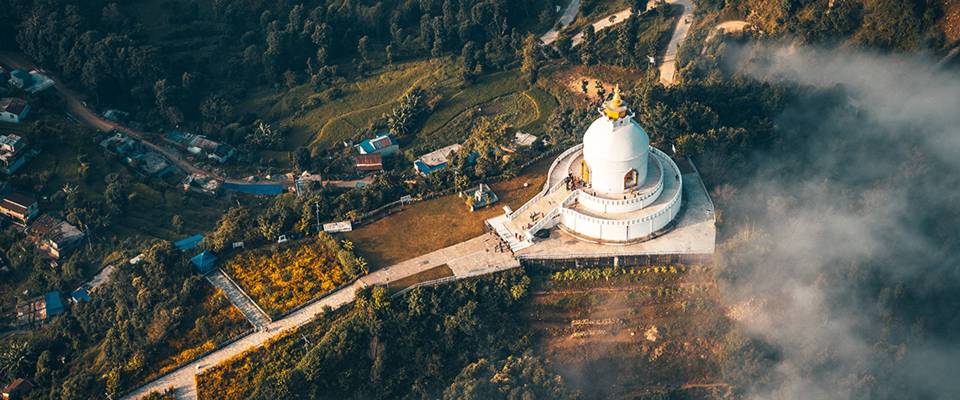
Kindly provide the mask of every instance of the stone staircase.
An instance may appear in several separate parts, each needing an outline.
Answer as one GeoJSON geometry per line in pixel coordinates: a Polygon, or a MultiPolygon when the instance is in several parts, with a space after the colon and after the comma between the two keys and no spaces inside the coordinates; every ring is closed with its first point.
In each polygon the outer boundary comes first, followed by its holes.
{"type": "Polygon", "coordinates": [[[213,273],[206,275],[207,280],[216,287],[222,290],[227,297],[232,303],[256,329],[262,329],[272,322],[271,318],[231,279],[225,273],[221,268],[213,273]]]}
{"type": "Polygon", "coordinates": [[[505,225],[507,222],[507,216],[500,216],[487,221],[489,224],[500,238],[506,242],[510,246],[511,251],[516,252],[531,246],[533,243],[528,240],[519,240],[505,225]]]}

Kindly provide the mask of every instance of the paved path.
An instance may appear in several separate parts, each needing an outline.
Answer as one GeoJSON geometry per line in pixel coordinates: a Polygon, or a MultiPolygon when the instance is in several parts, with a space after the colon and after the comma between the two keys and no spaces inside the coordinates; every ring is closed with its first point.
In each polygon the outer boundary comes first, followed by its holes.
{"type": "Polygon", "coordinates": [[[363,277],[353,283],[330,294],[281,319],[272,322],[263,330],[249,334],[219,350],[167,374],[128,394],[124,399],[137,399],[153,391],[162,391],[168,388],[173,388],[178,399],[197,399],[194,377],[196,373],[204,368],[215,365],[257,347],[286,330],[298,327],[311,321],[327,307],[334,309],[354,301],[356,290],[373,285],[384,285],[443,264],[448,265],[453,271],[457,279],[461,279],[510,269],[519,267],[519,263],[511,254],[496,251],[497,238],[491,234],[485,234],[470,240],[409,260],[396,264],[363,277]]]}
{"type": "Polygon", "coordinates": [[[685,40],[689,32],[690,27],[693,21],[694,6],[690,0],[671,0],[667,3],[683,5],[683,12],[674,29],[673,34],[669,43],[665,54],[658,68],[659,69],[660,83],[666,86],[670,86],[676,83],[676,57],[680,46],[685,40]]]}
{"type": "Polygon", "coordinates": [[[269,325],[271,320],[267,314],[231,279],[226,274],[221,268],[215,272],[206,276],[207,280],[214,286],[222,290],[229,301],[233,304],[256,329],[260,329],[269,325]]]}
{"type": "MultiPolygon", "coordinates": [[[[562,28],[565,28],[570,25],[575,18],[579,11],[580,4],[580,0],[571,0],[558,21],[562,28]]],[[[554,28],[541,36],[540,40],[545,45],[550,45],[558,39],[559,35],[559,31],[555,25],[554,28]]]]}
{"type": "MultiPolygon", "coordinates": [[[[660,72],[660,82],[666,86],[673,85],[676,81],[675,77],[676,71],[676,55],[681,44],[685,41],[693,21],[694,6],[691,0],[666,0],[666,4],[676,4],[683,7],[682,15],[676,25],[664,56],[658,68],[660,72]]],[[[632,17],[631,9],[627,8],[598,20],[592,24],[596,32],[621,23],[632,17]]],[[[569,22],[564,23],[570,14],[569,21],[572,21],[579,8],[579,0],[574,0],[570,4],[560,20],[564,27],[568,26],[569,22]]],[[[556,40],[558,33],[553,29],[540,37],[544,44],[550,44],[556,40]]],[[[575,35],[572,40],[572,45],[576,46],[582,42],[583,36],[582,32],[575,35]]],[[[647,11],[656,6],[656,0],[650,0],[647,6],[647,11]]]]}
{"type": "MultiPolygon", "coordinates": [[[[629,19],[632,15],[630,8],[628,8],[616,13],[603,18],[597,21],[592,24],[595,31],[598,32],[609,27],[616,25],[629,19]]],[[[581,32],[575,35],[572,39],[572,45],[575,46],[579,45],[583,40],[583,33],[581,32]]]]}

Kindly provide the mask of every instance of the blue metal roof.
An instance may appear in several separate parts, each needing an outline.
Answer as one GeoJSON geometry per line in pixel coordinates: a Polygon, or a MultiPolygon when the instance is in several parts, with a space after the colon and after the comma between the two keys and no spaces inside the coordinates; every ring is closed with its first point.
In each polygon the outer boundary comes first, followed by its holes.
{"type": "Polygon", "coordinates": [[[284,191],[284,186],[280,184],[257,184],[253,183],[249,184],[235,183],[225,183],[220,187],[226,190],[230,190],[248,194],[272,196],[282,194],[284,191]]]}
{"type": "Polygon", "coordinates": [[[88,291],[84,288],[80,288],[71,293],[71,297],[77,302],[87,302],[91,301],[88,291]]]}
{"type": "Polygon", "coordinates": [[[210,271],[214,266],[217,259],[214,253],[210,251],[204,251],[191,258],[191,263],[195,266],[197,270],[203,273],[210,271]]]}
{"type": "Polygon", "coordinates": [[[421,173],[425,175],[428,175],[436,171],[444,169],[447,165],[446,162],[433,166],[428,165],[420,160],[416,160],[415,165],[416,169],[421,173]]]}
{"type": "Polygon", "coordinates": [[[191,249],[197,246],[201,242],[204,237],[202,234],[197,234],[177,241],[176,240],[173,244],[177,249],[182,250],[186,250],[191,249]]]}
{"type": "Polygon", "coordinates": [[[57,291],[52,291],[45,294],[45,304],[47,317],[49,317],[61,314],[64,310],[64,307],[60,293],[57,291]]]}
{"type": "Polygon", "coordinates": [[[27,72],[23,70],[19,69],[15,69],[10,72],[11,77],[12,76],[27,81],[32,80],[32,76],[27,72]]]}

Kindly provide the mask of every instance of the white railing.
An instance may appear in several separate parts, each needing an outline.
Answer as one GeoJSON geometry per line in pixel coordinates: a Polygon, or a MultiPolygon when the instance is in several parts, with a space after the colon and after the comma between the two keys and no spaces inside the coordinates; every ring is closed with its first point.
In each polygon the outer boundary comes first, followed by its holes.
{"type": "Polygon", "coordinates": [[[562,180],[550,187],[551,176],[552,177],[557,166],[562,160],[574,153],[581,150],[583,146],[582,143],[568,149],[559,155],[553,162],[549,170],[544,184],[544,188],[536,195],[519,208],[511,213],[507,218],[512,219],[519,215],[545,196],[548,194],[553,192],[563,184],[566,183],[562,180]]]}
{"type": "Polygon", "coordinates": [[[603,225],[622,225],[626,224],[631,225],[651,221],[667,213],[672,213],[680,201],[682,196],[683,178],[677,165],[664,153],[658,149],[651,147],[651,151],[657,156],[666,160],[672,172],[674,172],[678,180],[677,189],[665,207],[655,213],[632,219],[624,220],[611,220],[589,216],[569,208],[563,208],[562,212],[571,215],[580,220],[584,220],[603,225]]]}
{"type": "MultiPolygon", "coordinates": [[[[597,196],[586,191],[582,191],[582,194],[585,198],[584,203],[592,203],[609,206],[624,206],[632,204],[641,203],[640,209],[650,204],[643,204],[648,200],[658,198],[662,192],[664,183],[664,167],[662,161],[657,157],[653,157],[658,166],[659,178],[655,187],[652,191],[648,191],[641,196],[624,199],[609,199],[597,196]]],[[[650,149],[656,149],[651,146],[650,149]]]]}

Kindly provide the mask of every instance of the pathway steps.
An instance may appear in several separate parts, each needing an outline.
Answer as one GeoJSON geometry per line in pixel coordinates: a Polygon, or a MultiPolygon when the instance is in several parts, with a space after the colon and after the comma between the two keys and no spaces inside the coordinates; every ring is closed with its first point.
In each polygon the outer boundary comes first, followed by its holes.
{"type": "Polygon", "coordinates": [[[231,279],[227,277],[225,273],[222,269],[218,269],[215,273],[208,274],[206,278],[212,285],[222,290],[230,301],[256,329],[261,329],[269,325],[271,321],[270,317],[231,279]]]}

